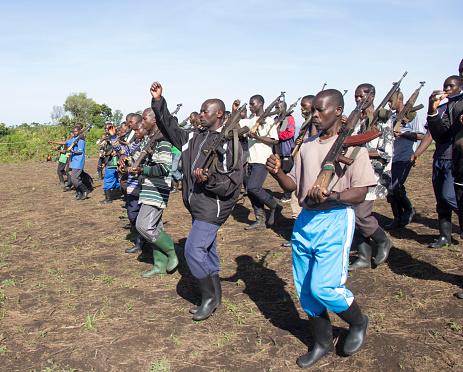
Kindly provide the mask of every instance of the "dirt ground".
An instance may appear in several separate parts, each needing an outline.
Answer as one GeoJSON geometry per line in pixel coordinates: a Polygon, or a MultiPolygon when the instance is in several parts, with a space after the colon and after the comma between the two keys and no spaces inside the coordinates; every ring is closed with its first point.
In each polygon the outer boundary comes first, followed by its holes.
{"type": "MultiPolygon", "coordinates": [[[[128,229],[120,199],[102,207],[97,202],[103,199],[102,181],[95,181],[96,188],[84,202],[74,202],[72,192],[64,192],[57,186],[56,163],[0,164],[1,179],[0,286],[0,370],[8,371],[297,371],[296,358],[313,346],[306,316],[300,306],[292,280],[291,249],[280,246],[291,233],[290,206],[284,203],[284,216],[272,230],[245,232],[244,227],[253,219],[249,200],[241,201],[218,234],[218,243],[224,308],[203,322],[194,322],[187,309],[199,300],[199,293],[186,266],[182,265],[174,274],[143,280],[139,274],[152,268],[149,263],[139,262],[136,255],[124,253],[124,249],[132,246],[133,237],[128,229]]],[[[462,247],[457,220],[454,215],[453,246],[441,249],[427,248],[438,234],[431,174],[432,152],[427,151],[412,171],[407,184],[408,192],[417,211],[413,224],[389,233],[394,245],[387,263],[368,271],[350,273],[347,283],[371,321],[365,346],[357,355],[346,357],[341,352],[348,326],[337,317],[331,314],[338,352],[311,369],[315,371],[463,371],[463,302],[452,295],[463,287],[462,247]]],[[[182,203],[180,194],[173,194],[163,216],[166,232],[183,247],[190,228],[191,218],[182,203]]],[[[375,213],[382,226],[390,221],[391,213],[387,203],[380,200],[375,207],[375,213]]],[[[265,185],[278,198],[283,196],[278,186],[269,176],[265,185]]],[[[95,175],[96,158],[87,160],[86,171],[95,175]]]]}

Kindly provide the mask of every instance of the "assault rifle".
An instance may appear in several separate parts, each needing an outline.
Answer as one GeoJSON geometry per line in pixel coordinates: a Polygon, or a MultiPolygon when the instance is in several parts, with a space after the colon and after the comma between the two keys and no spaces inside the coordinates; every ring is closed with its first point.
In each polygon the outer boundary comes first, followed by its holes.
{"type": "Polygon", "coordinates": [[[365,100],[358,102],[356,107],[349,116],[345,125],[341,129],[337,138],[322,163],[322,169],[314,185],[318,185],[323,189],[328,189],[330,183],[335,172],[335,162],[341,162],[347,165],[351,165],[354,160],[346,157],[341,153],[345,148],[345,143],[346,139],[353,131],[357,123],[361,117],[363,106],[368,100],[372,93],[371,88],[365,100]]]}
{"type": "Polygon", "coordinates": [[[424,82],[420,82],[420,87],[415,90],[415,91],[410,97],[406,103],[404,107],[397,116],[397,120],[395,125],[394,126],[394,131],[400,131],[400,127],[402,123],[404,120],[408,122],[410,119],[406,117],[411,113],[413,113],[424,107],[422,104],[418,105],[419,106],[414,107],[414,105],[417,99],[421,88],[424,86],[425,82],[423,81],[424,82]]]}
{"type": "Polygon", "coordinates": [[[250,130],[251,133],[255,133],[258,129],[260,125],[265,123],[265,119],[269,116],[276,114],[278,112],[271,112],[271,111],[276,105],[280,100],[282,98],[284,99],[285,92],[281,92],[281,94],[267,107],[263,113],[258,119],[255,124],[250,130]]]}
{"type": "MultiPolygon", "coordinates": [[[[296,141],[299,139],[303,139],[305,136],[311,125],[312,119],[312,113],[310,110],[307,114],[307,111],[304,111],[303,114],[306,113],[305,119],[306,117],[306,119],[303,124],[302,124],[298,135],[296,141]]],[[[293,159],[297,154],[301,145],[300,144],[296,144],[293,151],[291,155],[292,155],[293,159]]]]}
{"type": "Polygon", "coordinates": [[[207,154],[200,168],[203,170],[203,174],[206,174],[206,169],[210,170],[212,165],[216,169],[214,170],[222,174],[230,173],[236,167],[238,158],[238,137],[243,135],[249,131],[249,127],[237,128],[236,127],[241,118],[241,113],[245,108],[247,104],[245,103],[233,112],[231,116],[225,120],[222,130],[214,139],[209,149],[203,151],[207,154]],[[230,138],[233,138],[234,145],[233,152],[233,166],[228,170],[221,171],[217,166],[217,161],[219,154],[223,156],[226,151],[223,146],[230,138]]]}
{"type": "Polygon", "coordinates": [[[175,116],[179,111],[182,105],[182,103],[178,103],[180,104],[177,104],[177,107],[173,112],[169,113],[173,116],[175,116]]]}
{"type": "Polygon", "coordinates": [[[183,128],[184,127],[188,124],[188,121],[190,117],[188,116],[187,118],[182,121],[182,122],[178,124],[178,126],[183,128]]]}
{"type": "Polygon", "coordinates": [[[275,126],[279,127],[282,122],[294,112],[294,109],[301,98],[302,97],[299,97],[296,102],[293,103],[286,111],[282,113],[280,111],[280,115],[275,119],[273,124],[270,127],[265,136],[266,137],[268,137],[272,128],[275,126]]]}
{"type": "MultiPolygon", "coordinates": [[[[139,156],[136,161],[132,164],[131,168],[137,168],[145,157],[148,155],[151,155],[154,151],[156,144],[156,142],[164,138],[162,134],[159,129],[158,129],[149,140],[146,144],[141,151],[139,156]]],[[[134,154],[139,148],[139,147],[133,150],[134,154]]]]}
{"type": "Polygon", "coordinates": [[[71,151],[73,147],[77,144],[79,140],[84,138],[85,137],[84,134],[89,131],[92,127],[91,125],[81,131],[77,138],[75,138],[72,144],[68,147],[66,151],[67,151],[66,158],[70,159],[71,154],[70,150],[71,151]]]}
{"type": "Polygon", "coordinates": [[[390,116],[390,113],[384,114],[385,109],[384,109],[386,105],[399,88],[401,82],[407,74],[408,72],[406,71],[398,82],[393,83],[393,86],[379,105],[372,114],[369,121],[368,127],[366,132],[358,135],[349,136],[345,141],[344,146],[357,146],[368,142],[374,139],[379,137],[381,133],[377,128],[377,123],[381,116],[388,115],[390,116]]]}

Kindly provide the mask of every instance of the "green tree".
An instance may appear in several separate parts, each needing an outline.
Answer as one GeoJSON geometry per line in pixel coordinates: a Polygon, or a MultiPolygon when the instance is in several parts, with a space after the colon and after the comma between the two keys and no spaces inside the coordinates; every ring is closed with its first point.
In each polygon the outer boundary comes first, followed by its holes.
{"type": "Polygon", "coordinates": [[[115,126],[119,126],[120,125],[122,121],[123,115],[121,111],[117,109],[115,111],[112,116],[112,121],[115,126]]]}
{"type": "Polygon", "coordinates": [[[10,131],[8,127],[7,127],[5,123],[1,123],[0,126],[0,136],[4,136],[8,135],[10,131]]]}
{"type": "Polygon", "coordinates": [[[63,107],[64,107],[65,111],[72,113],[72,119],[75,119],[75,122],[80,123],[87,126],[91,122],[93,115],[90,109],[96,104],[94,100],[90,98],[87,98],[87,93],[73,93],[67,97],[63,107]]]}

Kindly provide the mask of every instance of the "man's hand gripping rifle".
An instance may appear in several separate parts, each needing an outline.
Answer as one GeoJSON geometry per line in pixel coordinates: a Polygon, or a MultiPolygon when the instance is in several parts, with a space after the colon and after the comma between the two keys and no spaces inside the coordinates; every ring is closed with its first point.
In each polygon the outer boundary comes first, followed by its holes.
{"type": "Polygon", "coordinates": [[[282,98],[284,99],[285,92],[281,92],[281,93],[266,109],[256,122],[255,124],[250,130],[251,133],[256,133],[256,132],[261,124],[264,124],[267,117],[275,114],[278,112],[273,112],[271,111],[281,99],[282,98]]]}
{"type": "Polygon", "coordinates": [[[78,136],[78,137],[74,139],[73,143],[68,147],[66,151],[67,151],[66,158],[70,158],[73,147],[77,144],[79,140],[85,138],[85,133],[89,131],[92,127],[93,126],[89,126],[82,130],[81,132],[78,136]]]}

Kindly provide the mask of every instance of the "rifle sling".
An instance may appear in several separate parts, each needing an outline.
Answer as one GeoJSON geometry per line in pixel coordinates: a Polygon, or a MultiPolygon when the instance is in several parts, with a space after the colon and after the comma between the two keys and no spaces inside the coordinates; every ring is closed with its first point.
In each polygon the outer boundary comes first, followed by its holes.
{"type": "Polygon", "coordinates": [[[238,161],[239,147],[238,133],[238,129],[234,129],[232,130],[233,152],[233,163],[230,169],[226,171],[224,171],[220,170],[217,163],[218,163],[218,156],[214,156],[213,165],[215,171],[221,174],[226,174],[230,173],[234,170],[236,166],[238,161]]]}

